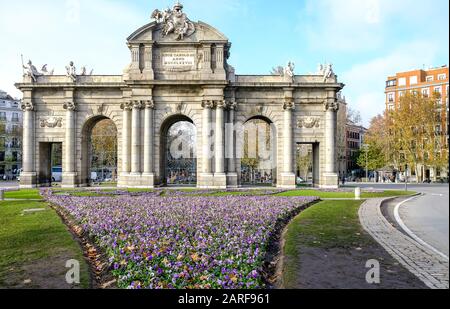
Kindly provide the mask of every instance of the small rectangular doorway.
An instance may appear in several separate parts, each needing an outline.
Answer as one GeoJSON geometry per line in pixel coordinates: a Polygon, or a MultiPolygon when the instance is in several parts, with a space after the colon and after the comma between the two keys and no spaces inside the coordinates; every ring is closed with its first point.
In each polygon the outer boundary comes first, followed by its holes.
{"type": "Polygon", "coordinates": [[[315,187],[319,186],[320,176],[320,161],[319,150],[320,148],[318,143],[297,143],[296,152],[296,178],[297,186],[302,187],[315,187]]]}
{"type": "Polygon", "coordinates": [[[62,151],[63,143],[54,143],[40,142],[39,145],[39,179],[38,183],[42,186],[50,186],[62,183],[62,151]]]}

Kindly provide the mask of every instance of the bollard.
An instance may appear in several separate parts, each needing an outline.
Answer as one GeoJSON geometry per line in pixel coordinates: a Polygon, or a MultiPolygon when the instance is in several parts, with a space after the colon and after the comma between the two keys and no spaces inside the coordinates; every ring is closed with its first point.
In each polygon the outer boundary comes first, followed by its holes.
{"type": "Polygon", "coordinates": [[[360,200],[361,198],[361,189],[362,188],[358,187],[356,188],[355,189],[355,200],[360,200]]]}

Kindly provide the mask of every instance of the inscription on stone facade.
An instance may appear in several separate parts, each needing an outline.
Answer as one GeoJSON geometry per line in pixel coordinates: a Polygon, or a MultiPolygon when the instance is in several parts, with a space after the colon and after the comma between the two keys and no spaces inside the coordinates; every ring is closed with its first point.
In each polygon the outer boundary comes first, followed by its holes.
{"type": "Polygon", "coordinates": [[[163,53],[162,58],[162,65],[164,69],[171,70],[188,70],[195,69],[195,61],[196,57],[195,53],[189,52],[181,52],[177,53],[163,53]]]}

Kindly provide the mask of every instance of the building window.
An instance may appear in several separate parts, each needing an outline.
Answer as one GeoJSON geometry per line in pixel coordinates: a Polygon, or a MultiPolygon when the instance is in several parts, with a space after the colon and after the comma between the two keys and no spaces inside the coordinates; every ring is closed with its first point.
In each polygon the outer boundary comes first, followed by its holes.
{"type": "Polygon", "coordinates": [[[424,88],[423,90],[422,88],[422,96],[425,97],[429,97],[429,89],[428,88],[424,88]]]}
{"type": "Polygon", "coordinates": [[[438,76],[438,80],[443,81],[441,80],[446,80],[446,74],[439,74],[438,76]]]}
{"type": "Polygon", "coordinates": [[[12,138],[11,143],[11,148],[19,148],[20,146],[19,139],[17,137],[13,137],[15,138],[12,138]]]}
{"type": "Polygon", "coordinates": [[[434,77],[432,76],[427,76],[426,79],[427,82],[433,82],[434,81],[434,77]]]}
{"type": "Polygon", "coordinates": [[[391,111],[395,110],[394,109],[394,105],[393,104],[389,104],[388,106],[388,110],[391,111]]]}
{"type": "Polygon", "coordinates": [[[401,86],[406,86],[406,78],[399,78],[399,80],[398,85],[401,86]]]}
{"type": "Polygon", "coordinates": [[[0,112],[0,121],[6,121],[7,120],[6,117],[6,112],[0,112]]]}
{"type": "Polygon", "coordinates": [[[6,102],[3,100],[1,101],[0,102],[0,106],[6,106],[6,102]]]}
{"type": "Polygon", "coordinates": [[[411,76],[410,79],[410,85],[413,85],[418,83],[418,77],[416,76],[411,76]]]}
{"type": "Polygon", "coordinates": [[[441,94],[441,87],[435,87],[434,90],[435,93],[437,94],[441,94]]]}
{"type": "Polygon", "coordinates": [[[19,114],[17,113],[13,113],[12,118],[12,122],[19,122],[19,114]]]}
{"type": "Polygon", "coordinates": [[[404,97],[405,92],[404,91],[400,91],[399,94],[400,99],[401,98],[404,97]]]}
{"type": "Polygon", "coordinates": [[[397,85],[397,81],[395,80],[389,80],[386,82],[386,86],[389,87],[395,87],[397,85]]]}
{"type": "Polygon", "coordinates": [[[5,152],[4,151],[0,151],[0,162],[4,162],[5,160],[5,152]]]}
{"type": "Polygon", "coordinates": [[[395,94],[393,93],[389,93],[388,96],[388,102],[393,103],[395,100],[395,94]]]}

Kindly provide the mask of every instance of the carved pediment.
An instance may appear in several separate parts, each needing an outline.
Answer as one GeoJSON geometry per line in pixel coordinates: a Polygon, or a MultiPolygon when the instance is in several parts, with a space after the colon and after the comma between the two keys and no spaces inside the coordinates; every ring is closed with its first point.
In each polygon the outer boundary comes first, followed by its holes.
{"type": "Polygon", "coordinates": [[[141,42],[148,42],[152,41],[162,43],[168,43],[172,42],[183,43],[195,43],[203,41],[224,42],[228,42],[228,38],[223,34],[219,31],[213,27],[205,23],[199,21],[194,23],[196,31],[191,36],[185,37],[182,41],[177,39],[174,35],[163,36],[164,25],[156,22],[152,22],[140,28],[127,38],[128,43],[141,42]]]}

